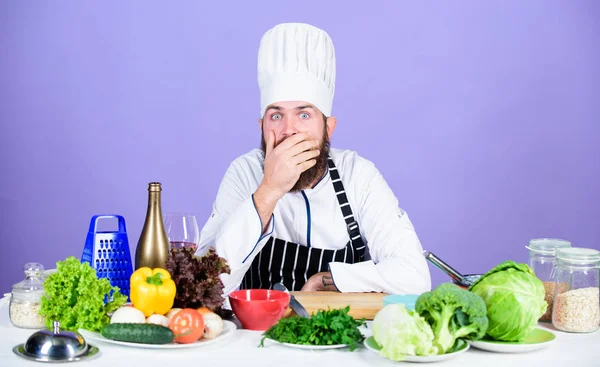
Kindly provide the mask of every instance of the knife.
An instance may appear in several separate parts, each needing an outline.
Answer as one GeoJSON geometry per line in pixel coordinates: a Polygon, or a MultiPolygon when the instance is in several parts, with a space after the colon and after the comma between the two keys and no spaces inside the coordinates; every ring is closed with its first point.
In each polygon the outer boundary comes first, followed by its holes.
{"type": "Polygon", "coordinates": [[[307,311],[306,310],[288,290],[284,285],[280,283],[276,283],[273,287],[273,289],[285,292],[290,295],[290,307],[294,310],[297,315],[301,317],[308,318],[310,317],[307,311]]]}

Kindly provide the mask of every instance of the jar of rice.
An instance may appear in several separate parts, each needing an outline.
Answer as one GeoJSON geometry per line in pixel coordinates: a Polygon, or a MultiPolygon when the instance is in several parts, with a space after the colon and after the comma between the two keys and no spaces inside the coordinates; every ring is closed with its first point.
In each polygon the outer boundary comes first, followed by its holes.
{"type": "Polygon", "coordinates": [[[44,328],[45,320],[39,313],[41,305],[41,299],[44,294],[43,284],[44,280],[42,273],[45,267],[38,263],[27,263],[24,267],[24,271],[26,275],[25,280],[13,285],[10,299],[9,310],[9,316],[12,324],[17,327],[37,329],[44,328]]]}
{"type": "Polygon", "coordinates": [[[537,277],[542,281],[545,289],[545,300],[548,306],[546,312],[540,317],[539,321],[548,322],[552,322],[552,313],[556,281],[556,265],[557,267],[556,252],[558,249],[571,247],[571,243],[565,240],[550,238],[540,238],[530,240],[529,245],[525,247],[529,250],[529,265],[532,269],[537,277]]]}
{"type": "Polygon", "coordinates": [[[594,332],[600,328],[600,251],[593,249],[572,247],[557,250],[557,268],[552,320],[553,326],[560,330],[569,332],[584,333],[594,332]]]}

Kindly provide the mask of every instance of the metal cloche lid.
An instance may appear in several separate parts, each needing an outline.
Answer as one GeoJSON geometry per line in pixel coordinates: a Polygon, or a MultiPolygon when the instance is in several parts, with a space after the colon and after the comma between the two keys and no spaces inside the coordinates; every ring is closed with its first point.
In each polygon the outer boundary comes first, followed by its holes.
{"type": "Polygon", "coordinates": [[[24,358],[41,362],[67,362],[80,360],[86,357],[90,357],[98,353],[98,348],[89,345],[81,335],[77,332],[60,330],[60,323],[57,321],[53,321],[53,330],[43,329],[32,334],[24,344],[21,344],[13,348],[14,352],[24,358]]]}

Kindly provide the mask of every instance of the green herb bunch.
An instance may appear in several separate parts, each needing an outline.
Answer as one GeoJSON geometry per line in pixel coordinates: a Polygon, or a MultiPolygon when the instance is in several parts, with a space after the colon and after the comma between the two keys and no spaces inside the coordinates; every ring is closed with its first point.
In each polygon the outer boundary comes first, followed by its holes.
{"type": "Polygon", "coordinates": [[[332,345],[347,344],[352,351],[365,340],[358,327],[366,325],[365,319],[356,320],[349,314],[350,306],[340,309],[320,310],[309,318],[304,318],[296,316],[284,318],[265,332],[259,346],[264,346],[264,340],[268,338],[282,343],[286,343],[308,345],[332,345]]]}

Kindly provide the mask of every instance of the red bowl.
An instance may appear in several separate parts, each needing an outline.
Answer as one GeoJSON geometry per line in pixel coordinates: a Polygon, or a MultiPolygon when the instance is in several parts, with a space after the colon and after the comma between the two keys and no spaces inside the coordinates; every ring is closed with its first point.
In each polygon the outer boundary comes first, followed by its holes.
{"type": "Polygon", "coordinates": [[[264,331],[268,329],[279,321],[283,316],[288,307],[290,300],[290,295],[282,291],[262,289],[248,289],[235,291],[229,294],[229,299],[232,310],[244,329],[264,331]]]}

